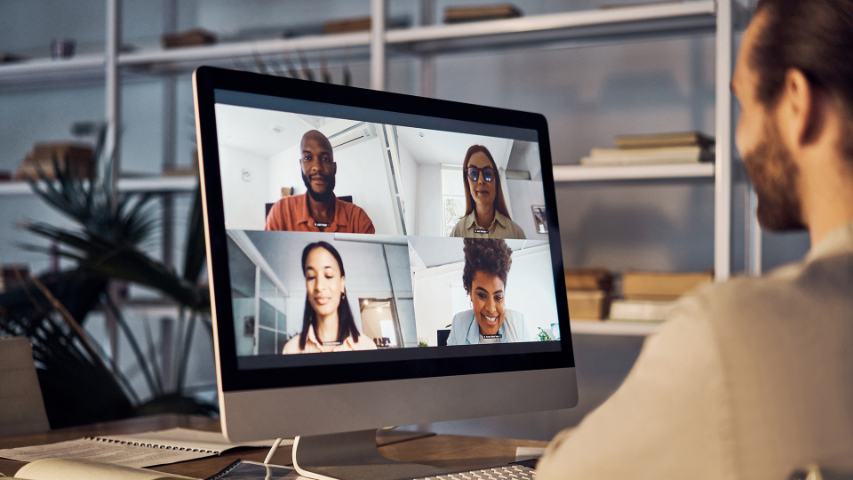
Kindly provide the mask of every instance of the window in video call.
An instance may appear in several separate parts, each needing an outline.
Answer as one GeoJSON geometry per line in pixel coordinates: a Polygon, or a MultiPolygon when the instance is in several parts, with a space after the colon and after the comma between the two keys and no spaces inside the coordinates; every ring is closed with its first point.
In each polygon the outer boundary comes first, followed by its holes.
{"type": "Polygon", "coordinates": [[[536,131],[217,90],[215,109],[237,356],[240,368],[459,356],[560,350],[560,335],[536,131]]]}

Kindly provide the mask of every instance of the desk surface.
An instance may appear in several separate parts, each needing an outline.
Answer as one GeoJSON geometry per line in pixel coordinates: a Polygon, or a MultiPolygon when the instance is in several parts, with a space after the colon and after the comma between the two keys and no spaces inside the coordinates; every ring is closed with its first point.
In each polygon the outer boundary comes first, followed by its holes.
{"type": "MultiPolygon", "coordinates": [[[[516,447],[545,447],[545,442],[529,440],[438,435],[404,441],[401,432],[384,432],[378,437],[381,452],[390,459],[426,462],[440,465],[469,467],[474,468],[510,462],[514,460],[516,447]]],[[[56,430],[45,433],[6,437],[0,437],[0,448],[7,448],[56,442],[88,436],[142,432],[177,427],[219,431],[219,422],[203,417],[172,415],[160,415],[56,430]]],[[[268,449],[264,448],[248,448],[229,451],[219,456],[151,468],[160,471],[200,478],[213,474],[238,459],[263,461],[268,449]]],[[[12,475],[25,463],[0,458],[0,473],[12,475]]],[[[290,465],[291,450],[289,446],[280,448],[273,457],[273,464],[290,465]]]]}

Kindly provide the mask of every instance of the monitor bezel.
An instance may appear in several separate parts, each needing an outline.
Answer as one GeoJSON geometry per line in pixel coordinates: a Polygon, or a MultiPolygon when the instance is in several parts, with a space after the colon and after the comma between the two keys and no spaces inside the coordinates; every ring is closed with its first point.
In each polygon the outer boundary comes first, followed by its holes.
{"type": "Polygon", "coordinates": [[[406,379],[575,367],[566,295],[555,294],[561,339],[560,351],[395,361],[255,369],[239,369],[236,349],[223,201],[215,112],[215,91],[219,89],[377,110],[529,129],[537,132],[542,169],[542,177],[555,292],[565,292],[565,285],[547,121],[541,114],[343,86],[202,66],[193,75],[197,138],[208,268],[219,385],[223,392],[406,379]]]}

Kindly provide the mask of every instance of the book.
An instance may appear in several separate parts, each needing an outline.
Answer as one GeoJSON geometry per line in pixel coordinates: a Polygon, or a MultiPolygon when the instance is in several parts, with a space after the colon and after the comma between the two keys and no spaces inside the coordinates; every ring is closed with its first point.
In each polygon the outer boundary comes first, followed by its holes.
{"type": "Polygon", "coordinates": [[[706,148],[698,146],[678,146],[676,147],[642,148],[630,149],[608,148],[593,148],[588,156],[582,158],[580,162],[583,165],[627,165],[650,164],[695,163],[713,160],[713,152],[706,148]]]}
{"type": "Polygon", "coordinates": [[[611,291],[613,276],[609,270],[601,268],[586,268],[584,269],[565,269],[565,275],[566,289],[570,291],[575,290],[594,290],[611,291]]]}
{"type": "Polygon", "coordinates": [[[54,161],[58,164],[60,169],[68,169],[70,174],[78,178],[87,178],[91,173],[94,166],[94,150],[91,145],[75,142],[60,141],[56,142],[46,142],[36,143],[28,153],[15,173],[15,179],[38,179],[40,173],[50,179],[56,177],[54,161]]]}
{"type": "Polygon", "coordinates": [[[336,20],[330,20],[323,23],[323,32],[329,34],[355,32],[370,30],[372,22],[370,16],[365,16],[363,17],[351,18],[336,20]]]}
{"type": "Polygon", "coordinates": [[[672,309],[676,302],[672,301],[638,300],[617,299],[611,302],[610,309],[609,320],[614,321],[633,321],[648,322],[663,321],[672,309]]]}
{"type": "Polygon", "coordinates": [[[622,277],[622,293],[624,298],[636,300],[673,300],[677,298],[699,286],[713,281],[713,274],[709,272],[669,273],[636,271],[634,272],[625,272],[622,277]]]}
{"type": "Polygon", "coordinates": [[[0,52],[0,64],[5,63],[10,63],[22,61],[28,58],[21,55],[5,52],[0,52]]]}
{"type": "Polygon", "coordinates": [[[195,28],[180,32],[168,33],[161,35],[161,46],[166,49],[173,48],[179,48],[193,46],[209,45],[216,43],[217,39],[215,34],[207,30],[199,28],[195,28]]]}
{"type": "Polygon", "coordinates": [[[152,470],[89,461],[58,458],[49,458],[34,461],[20,468],[15,475],[15,479],[42,480],[180,480],[193,478],[174,474],[168,474],[152,470]]]}
{"type": "MultiPolygon", "coordinates": [[[[88,437],[56,443],[0,450],[0,457],[14,460],[30,462],[50,458],[62,458],[106,463],[137,468],[178,462],[219,455],[225,451],[240,447],[267,447],[273,444],[272,440],[235,444],[229,443],[220,432],[211,432],[177,428],[130,435],[119,435],[88,437]]],[[[287,445],[293,443],[290,441],[281,443],[287,445]]]]}
{"type": "Polygon", "coordinates": [[[572,321],[583,320],[601,320],[607,317],[608,301],[608,296],[607,292],[600,290],[568,290],[567,295],[570,317],[572,321]]]}
{"type": "Polygon", "coordinates": [[[454,6],[446,7],[444,11],[444,23],[455,23],[521,17],[522,13],[518,8],[511,4],[496,4],[492,5],[470,6],[454,6]]]}
{"type": "Polygon", "coordinates": [[[696,145],[706,147],[710,146],[714,144],[714,138],[697,131],[691,131],[687,132],[672,132],[641,134],[630,134],[616,135],[615,140],[616,146],[621,149],[666,147],[689,146],[696,145]]]}
{"type": "Polygon", "coordinates": [[[166,177],[177,177],[194,176],[198,176],[198,163],[185,166],[171,165],[163,168],[162,176],[166,177]]]}

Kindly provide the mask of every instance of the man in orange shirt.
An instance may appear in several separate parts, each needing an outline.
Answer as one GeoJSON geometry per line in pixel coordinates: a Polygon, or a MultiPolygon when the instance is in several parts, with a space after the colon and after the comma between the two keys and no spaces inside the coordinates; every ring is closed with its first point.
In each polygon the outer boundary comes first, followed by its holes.
{"type": "Polygon", "coordinates": [[[266,220],[265,231],[276,231],[340,232],[374,234],[375,230],[373,223],[363,209],[351,203],[340,200],[334,195],[335,179],[337,165],[334,161],[332,147],[327,137],[316,129],[304,133],[301,142],[301,155],[300,162],[303,181],[307,189],[307,193],[282,198],[272,206],[266,220]]]}

